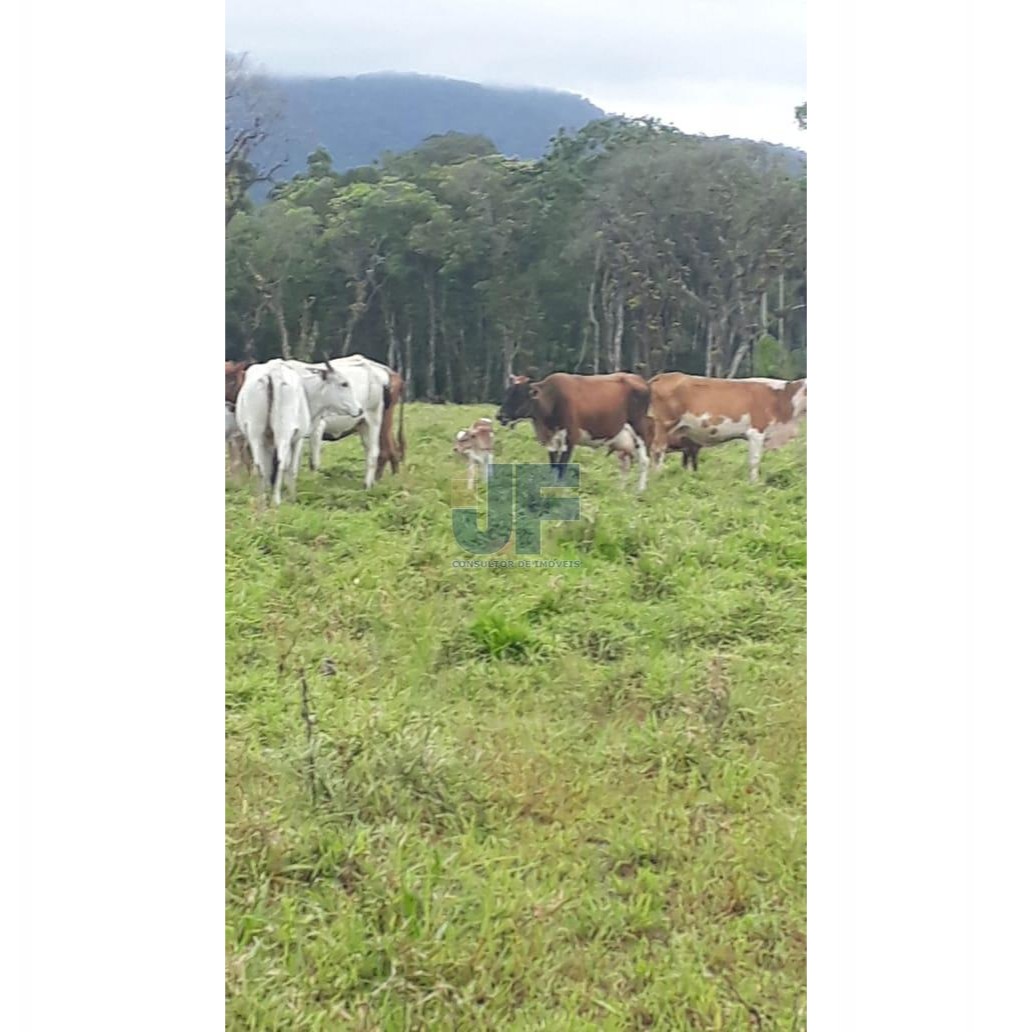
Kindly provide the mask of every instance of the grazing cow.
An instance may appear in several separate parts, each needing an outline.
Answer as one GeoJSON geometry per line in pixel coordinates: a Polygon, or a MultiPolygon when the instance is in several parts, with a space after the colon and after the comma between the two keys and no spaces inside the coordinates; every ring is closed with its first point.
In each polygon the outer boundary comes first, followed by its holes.
{"type": "Polygon", "coordinates": [[[362,412],[346,377],[329,365],[304,379],[289,362],[277,359],[247,368],[237,401],[236,415],[240,429],[246,438],[262,479],[263,489],[271,493],[273,504],[280,505],[282,486],[285,479],[292,495],[296,495],[296,480],[304,437],[312,430],[313,418],[319,420],[338,415],[356,420],[362,418],[362,412]]]}
{"type": "Polygon", "coordinates": [[[649,401],[649,387],[642,378],[634,374],[622,373],[586,376],[555,372],[536,384],[524,376],[513,376],[496,418],[505,427],[523,419],[532,420],[538,441],[548,449],[550,463],[561,481],[574,448],[579,444],[591,447],[610,446],[625,430],[630,437],[640,468],[638,491],[645,490],[648,466],[646,414],[649,401]]]}
{"type": "Polygon", "coordinates": [[[685,438],[701,448],[740,439],[748,442],[750,481],[756,482],[762,452],[779,447],[797,436],[800,421],[806,414],[806,379],[787,381],[763,378],[741,379],[708,378],[673,372],[656,375],[649,382],[651,393],[649,415],[654,421],[651,449],[654,458],[660,457],[671,443],[685,438]]]}
{"type": "Polygon", "coordinates": [[[235,405],[241,387],[242,387],[246,370],[253,363],[247,362],[237,362],[225,361],[225,370],[226,383],[225,388],[225,402],[235,405]]]}
{"type": "MultiPolygon", "coordinates": [[[[397,472],[398,464],[404,457],[403,403],[404,383],[400,376],[388,367],[359,355],[330,360],[329,365],[349,380],[362,413],[358,419],[328,412],[324,418],[313,420],[310,441],[310,465],[313,470],[318,470],[322,441],[337,441],[358,433],[366,454],[365,488],[369,488],[380,477],[387,462],[391,462],[392,472],[397,472]],[[391,424],[394,405],[399,407],[399,438],[394,440],[391,424]]],[[[304,384],[315,383],[323,367],[294,361],[289,364],[302,375],[304,384]]]]}
{"type": "Polygon", "coordinates": [[[246,440],[237,423],[235,412],[236,407],[234,403],[227,401],[225,405],[225,440],[229,450],[230,468],[231,475],[244,468],[249,474],[253,467],[249,448],[246,440]]]}
{"type": "Polygon", "coordinates": [[[468,464],[467,487],[471,489],[474,485],[478,468],[482,468],[485,479],[490,478],[493,461],[493,439],[492,420],[485,418],[479,418],[468,428],[457,432],[453,448],[455,454],[467,457],[468,464]]]}

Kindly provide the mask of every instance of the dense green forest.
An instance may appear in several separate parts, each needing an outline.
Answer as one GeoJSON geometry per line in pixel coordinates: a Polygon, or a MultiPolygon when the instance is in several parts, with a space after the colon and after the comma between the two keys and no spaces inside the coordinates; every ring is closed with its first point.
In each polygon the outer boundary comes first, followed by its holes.
{"type": "Polygon", "coordinates": [[[570,134],[561,130],[538,161],[503,157],[488,137],[451,132],[431,137],[410,151],[384,154],[374,163],[341,171],[325,147],[312,151],[304,171],[275,184],[277,169],[260,158],[270,123],[244,66],[227,64],[227,100],[246,113],[226,135],[226,355],[231,358],[301,357],[358,352],[385,361],[405,376],[412,397],[463,402],[496,399],[511,372],[529,372],[679,369],[719,376],[804,374],[806,361],[805,282],[805,182],[775,149],[748,141],[690,136],[651,119],[602,118],[570,134]],[[250,198],[264,183],[270,198],[258,206],[250,198]]]}

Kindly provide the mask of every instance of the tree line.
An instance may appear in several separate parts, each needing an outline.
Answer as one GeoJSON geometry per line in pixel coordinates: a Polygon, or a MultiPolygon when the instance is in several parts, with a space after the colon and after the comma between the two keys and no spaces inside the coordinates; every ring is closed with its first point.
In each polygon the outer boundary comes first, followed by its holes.
{"type": "MultiPolygon", "coordinates": [[[[376,164],[338,172],[324,148],[309,155],[306,171],[273,186],[260,206],[251,200],[257,184],[271,182],[275,169],[256,167],[251,155],[268,130],[257,101],[245,121],[227,129],[226,192],[226,358],[262,360],[277,356],[305,359],[358,352],[387,363],[405,377],[411,397],[462,402],[498,399],[510,373],[639,371],[645,376],[671,368],[714,376],[805,376],[805,178],[793,178],[762,144],[690,136],[652,119],[607,118],[590,123],[575,134],[560,133],[539,162],[507,159],[484,137],[452,133],[431,138],[405,154],[384,154],[376,164]]],[[[256,92],[256,80],[227,62],[227,98],[256,92]]]]}

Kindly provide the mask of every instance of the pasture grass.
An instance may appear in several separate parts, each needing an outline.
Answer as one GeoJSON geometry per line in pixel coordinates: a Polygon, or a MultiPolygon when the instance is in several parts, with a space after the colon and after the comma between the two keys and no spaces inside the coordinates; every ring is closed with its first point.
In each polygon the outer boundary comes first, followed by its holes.
{"type": "MultiPolygon", "coordinates": [[[[450,507],[468,503],[464,465],[449,453],[453,434],[492,407],[412,405],[405,408],[408,458],[400,472],[363,491],[361,445],[354,439],[324,446],[324,471],[301,470],[297,502],[274,511],[256,505],[253,485],[226,482],[226,1024],[231,1029],[800,1029],[805,1027],[805,440],[764,456],[760,485],[749,485],[744,443],[703,451],[696,474],[671,456],[640,498],[621,483],[616,459],[581,449],[581,521],[544,525],[541,557],[581,561],[571,568],[458,568],[450,507]],[[302,676],[312,717],[311,735],[302,716],[302,676]]],[[[497,433],[497,461],[543,461],[528,425],[497,433]]]]}

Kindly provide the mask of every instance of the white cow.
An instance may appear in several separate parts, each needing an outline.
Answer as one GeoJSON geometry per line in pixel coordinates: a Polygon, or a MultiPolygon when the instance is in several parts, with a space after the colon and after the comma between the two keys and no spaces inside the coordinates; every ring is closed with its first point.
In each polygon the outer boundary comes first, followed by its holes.
{"type": "Polygon", "coordinates": [[[280,504],[284,479],[292,496],[296,496],[296,481],[304,437],[311,431],[314,420],[329,414],[360,420],[362,412],[345,377],[331,367],[316,370],[305,382],[289,361],[275,360],[248,367],[237,401],[236,414],[238,424],[248,443],[262,479],[263,488],[271,493],[274,506],[280,504]]]}
{"type": "MultiPolygon", "coordinates": [[[[386,411],[390,380],[390,369],[359,354],[330,360],[328,365],[346,379],[361,410],[357,416],[327,411],[313,417],[310,433],[310,465],[312,470],[318,470],[322,442],[340,440],[357,432],[362,442],[366,457],[365,487],[370,489],[375,481],[380,451],[381,425],[386,411]]],[[[296,361],[288,364],[302,376],[306,391],[316,385],[324,367],[296,361]]]]}

